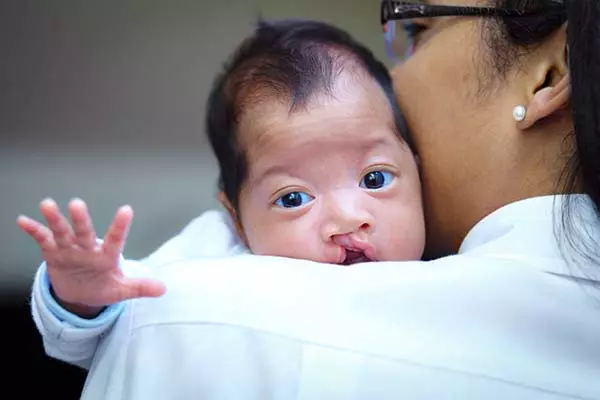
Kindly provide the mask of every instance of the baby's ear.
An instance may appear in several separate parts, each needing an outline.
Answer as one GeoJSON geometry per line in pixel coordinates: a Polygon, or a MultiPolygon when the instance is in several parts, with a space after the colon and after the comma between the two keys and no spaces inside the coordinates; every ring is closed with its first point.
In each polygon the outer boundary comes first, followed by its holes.
{"type": "Polygon", "coordinates": [[[235,221],[237,218],[237,214],[234,209],[231,203],[224,192],[222,192],[222,191],[218,193],[218,199],[221,204],[226,210],[231,218],[235,221]]]}
{"type": "Polygon", "coordinates": [[[238,213],[233,206],[231,202],[228,198],[224,192],[218,192],[218,199],[221,204],[226,210],[230,217],[233,223],[236,230],[237,235],[243,242],[246,246],[248,245],[246,236],[242,226],[241,220],[238,213]]]}

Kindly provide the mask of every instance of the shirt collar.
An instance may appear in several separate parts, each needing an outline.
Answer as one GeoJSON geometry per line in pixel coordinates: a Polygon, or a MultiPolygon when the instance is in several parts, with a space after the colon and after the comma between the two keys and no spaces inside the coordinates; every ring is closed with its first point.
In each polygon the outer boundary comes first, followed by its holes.
{"type": "Polygon", "coordinates": [[[585,279],[600,280],[600,250],[597,245],[600,241],[600,221],[595,205],[587,195],[554,195],[537,197],[514,202],[502,207],[485,217],[471,229],[460,246],[459,253],[466,255],[479,255],[484,254],[504,258],[518,259],[553,273],[585,279]],[[564,235],[562,216],[564,209],[568,210],[567,224],[569,236],[564,235]],[[596,258],[590,258],[586,250],[586,244],[588,249],[596,252],[596,258]]]}

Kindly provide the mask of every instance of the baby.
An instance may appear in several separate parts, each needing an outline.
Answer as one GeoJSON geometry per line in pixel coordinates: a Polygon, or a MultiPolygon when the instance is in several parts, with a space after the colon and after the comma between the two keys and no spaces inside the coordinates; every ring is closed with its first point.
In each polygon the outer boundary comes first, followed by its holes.
{"type": "MultiPolygon", "coordinates": [[[[208,103],[206,129],[220,168],[220,199],[230,217],[242,243],[254,254],[306,259],[324,263],[346,265],[369,261],[416,260],[421,257],[425,238],[420,182],[415,154],[393,92],[391,80],[386,69],[368,50],[342,31],[323,23],[307,21],[260,22],[253,34],[242,43],[215,82],[208,103]]],[[[36,240],[43,251],[54,296],[67,310],[86,317],[94,316],[105,306],[131,297],[160,295],[164,290],[159,283],[145,282],[145,290],[124,294],[129,286],[142,285],[139,281],[128,282],[117,265],[132,215],[130,208],[121,208],[102,243],[98,244],[84,203],[79,200],[70,203],[72,227],[53,201],[47,200],[40,206],[50,229],[24,216],[18,218],[18,225],[36,240]]]]}

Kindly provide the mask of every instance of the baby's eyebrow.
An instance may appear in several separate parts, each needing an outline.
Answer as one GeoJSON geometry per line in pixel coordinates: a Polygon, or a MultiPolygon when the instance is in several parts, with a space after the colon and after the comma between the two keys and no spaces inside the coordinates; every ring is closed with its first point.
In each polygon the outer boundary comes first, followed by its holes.
{"type": "Polygon", "coordinates": [[[278,164],[274,164],[261,171],[259,175],[258,174],[254,180],[253,178],[253,184],[257,184],[262,182],[268,178],[272,176],[281,175],[289,175],[289,169],[282,165],[278,164]]]}
{"type": "Polygon", "coordinates": [[[366,153],[376,151],[374,150],[379,150],[383,149],[388,150],[400,142],[401,145],[405,146],[405,141],[393,131],[393,135],[390,137],[386,135],[385,137],[379,137],[364,143],[363,145],[366,153]]]}

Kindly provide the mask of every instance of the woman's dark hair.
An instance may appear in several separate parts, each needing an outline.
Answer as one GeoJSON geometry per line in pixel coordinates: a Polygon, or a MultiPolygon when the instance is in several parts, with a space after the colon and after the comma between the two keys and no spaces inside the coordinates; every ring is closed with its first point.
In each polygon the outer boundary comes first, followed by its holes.
{"type": "MultiPolygon", "coordinates": [[[[500,19],[499,27],[488,26],[487,30],[494,39],[490,42],[494,61],[500,72],[505,72],[510,63],[518,59],[523,50],[542,41],[563,26],[566,15],[567,27],[567,45],[571,92],[571,107],[573,123],[572,137],[574,150],[558,184],[560,193],[574,193],[578,189],[590,196],[596,207],[596,218],[600,217],[600,127],[600,1],[594,0],[490,0],[494,6],[507,8],[532,9],[544,9],[557,3],[564,4],[565,14],[561,16],[553,13],[530,19],[512,18],[500,19]]],[[[580,227],[584,222],[576,219],[575,205],[570,199],[563,203],[561,225],[564,240],[590,260],[599,260],[598,244],[590,237],[584,238],[571,234],[576,231],[582,234],[589,231],[580,227]]]]}
{"type": "Polygon", "coordinates": [[[317,94],[330,93],[340,71],[365,73],[381,87],[390,105],[396,123],[397,133],[414,152],[414,148],[394,94],[391,78],[385,66],[364,46],[353,39],[348,33],[323,22],[300,20],[282,20],[272,22],[260,21],[251,36],[244,40],[215,80],[207,103],[206,122],[206,131],[220,168],[219,187],[233,207],[237,210],[239,193],[247,172],[244,151],[239,144],[237,129],[240,117],[248,106],[266,100],[277,99],[289,102],[291,112],[301,109],[317,94]]]}

